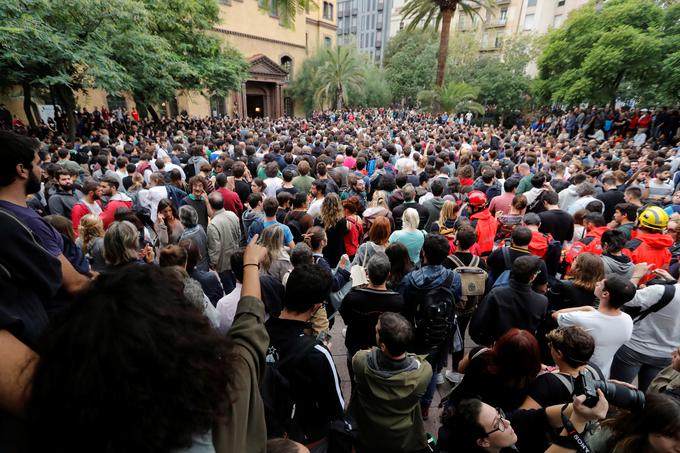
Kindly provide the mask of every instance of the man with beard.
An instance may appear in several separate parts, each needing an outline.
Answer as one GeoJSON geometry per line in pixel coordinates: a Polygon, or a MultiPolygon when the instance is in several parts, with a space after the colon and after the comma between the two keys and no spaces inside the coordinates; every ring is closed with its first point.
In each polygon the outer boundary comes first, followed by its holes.
{"type": "MultiPolygon", "coordinates": [[[[34,211],[28,207],[26,199],[28,195],[38,192],[41,186],[40,181],[41,172],[40,163],[40,158],[38,154],[39,142],[11,132],[0,131],[0,147],[3,151],[4,158],[0,167],[0,208],[3,214],[19,226],[14,229],[21,229],[25,232],[30,231],[31,235],[37,242],[38,246],[61,263],[61,287],[69,293],[74,293],[80,290],[88,283],[88,279],[77,272],[63,254],[63,238],[55,229],[34,211]]],[[[12,237],[3,236],[3,242],[5,246],[0,256],[0,263],[5,264],[8,256],[12,256],[12,250],[21,245],[13,241],[12,237]]],[[[26,287],[33,287],[36,283],[31,279],[37,279],[43,277],[39,275],[30,275],[26,287]]],[[[39,261],[44,257],[28,257],[35,262],[34,266],[40,265],[39,261]]],[[[11,274],[10,280],[17,278],[17,274],[11,274]]],[[[1,292],[3,296],[7,293],[1,292]]]]}
{"type": "Polygon", "coordinates": [[[99,186],[97,182],[92,179],[86,179],[83,185],[83,191],[84,195],[82,199],[72,207],[71,216],[73,227],[76,237],[78,234],[78,228],[82,217],[87,214],[92,214],[98,216],[102,213],[103,209],[101,202],[99,199],[99,186]]]}
{"type": "MultiPolygon", "coordinates": [[[[48,204],[50,214],[55,215],[59,215],[70,219],[74,205],[79,201],[73,190],[73,181],[70,173],[64,168],[57,171],[56,176],[58,186],[56,191],[53,195],[49,197],[48,204]]],[[[76,224],[73,228],[77,228],[76,224]]]]}

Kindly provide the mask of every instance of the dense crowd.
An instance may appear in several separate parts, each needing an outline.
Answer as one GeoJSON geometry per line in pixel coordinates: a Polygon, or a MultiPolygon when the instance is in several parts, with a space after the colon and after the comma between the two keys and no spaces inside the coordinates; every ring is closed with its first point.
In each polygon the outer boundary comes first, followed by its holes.
{"type": "Polygon", "coordinates": [[[408,452],[680,452],[680,161],[677,112],[593,109],[547,114],[526,127],[475,126],[470,115],[437,115],[387,109],[320,113],[309,119],[163,118],[157,123],[126,112],[78,112],[76,141],[67,141],[65,118],[29,129],[18,123],[0,133],[0,361],[0,450],[4,452],[408,452]],[[332,350],[344,341],[351,392],[346,395],[332,350]],[[425,432],[437,389],[446,390],[436,434],[425,432]]]}

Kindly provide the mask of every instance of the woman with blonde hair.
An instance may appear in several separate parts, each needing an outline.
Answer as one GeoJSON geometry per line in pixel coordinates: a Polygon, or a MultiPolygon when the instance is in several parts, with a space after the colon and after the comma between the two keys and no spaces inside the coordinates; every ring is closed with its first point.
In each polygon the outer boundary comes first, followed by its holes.
{"type": "Polygon", "coordinates": [[[99,216],[91,214],[87,214],[80,218],[80,223],[78,229],[79,234],[76,243],[83,251],[88,259],[92,270],[98,272],[102,272],[106,267],[106,261],[104,257],[104,230],[103,223],[99,216]]]}
{"type": "Polygon", "coordinates": [[[447,236],[455,233],[455,230],[454,230],[460,209],[460,206],[455,201],[447,200],[442,206],[438,220],[432,223],[430,230],[431,233],[438,233],[447,236]]]}
{"type": "Polygon", "coordinates": [[[364,231],[368,232],[376,219],[382,217],[386,217],[389,221],[391,228],[394,229],[394,220],[391,211],[387,202],[388,198],[386,192],[382,191],[376,191],[373,196],[368,208],[362,214],[364,225],[364,231]]]}
{"type": "Polygon", "coordinates": [[[290,257],[284,247],[284,236],[283,229],[276,225],[272,225],[264,229],[259,240],[260,245],[267,249],[267,254],[263,260],[261,272],[274,277],[281,282],[284,275],[293,269],[290,257]]]}
{"type": "Polygon", "coordinates": [[[420,219],[417,211],[413,208],[409,208],[404,211],[402,219],[403,225],[401,230],[395,231],[389,236],[389,244],[397,243],[401,243],[405,245],[408,251],[411,262],[417,266],[420,262],[420,252],[423,246],[425,236],[425,232],[418,229],[420,219]]]}
{"type": "Polygon", "coordinates": [[[322,203],[320,211],[320,217],[316,219],[315,225],[323,227],[327,236],[327,243],[323,250],[323,254],[332,269],[336,267],[342,255],[346,253],[344,239],[346,234],[350,228],[344,214],[344,210],[338,195],[334,193],[329,193],[325,197],[322,203]]]}
{"type": "Polygon", "coordinates": [[[587,305],[595,307],[597,299],[594,293],[596,283],[604,278],[604,265],[601,256],[586,252],[577,256],[572,266],[567,279],[558,281],[552,286],[547,294],[549,302],[549,310],[556,310],[587,305]]]}

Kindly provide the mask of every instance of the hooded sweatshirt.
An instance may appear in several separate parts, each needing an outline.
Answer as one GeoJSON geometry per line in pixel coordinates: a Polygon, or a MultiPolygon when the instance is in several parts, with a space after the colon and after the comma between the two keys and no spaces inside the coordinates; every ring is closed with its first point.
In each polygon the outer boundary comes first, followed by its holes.
{"type": "Polygon", "coordinates": [[[657,269],[668,269],[671,258],[671,253],[668,249],[675,243],[669,235],[657,233],[652,233],[641,230],[637,230],[634,239],[628,242],[623,252],[630,257],[633,263],[636,264],[645,262],[654,265],[650,268],[650,272],[639,283],[644,283],[653,277],[652,270],[657,269]]]}
{"type": "Polygon", "coordinates": [[[607,254],[603,254],[602,259],[604,267],[604,276],[607,278],[612,275],[618,275],[627,279],[632,277],[634,270],[634,265],[629,257],[625,255],[618,256],[607,254]]]}
{"type": "Polygon", "coordinates": [[[568,211],[568,208],[580,197],[576,191],[576,185],[572,185],[567,188],[559,193],[559,208],[565,211],[568,211]]]}
{"type": "Polygon", "coordinates": [[[403,360],[393,360],[374,346],[372,349],[357,352],[352,361],[355,383],[355,391],[350,404],[350,410],[355,417],[359,428],[359,439],[362,445],[367,451],[378,452],[412,452],[419,451],[427,447],[424,426],[419,403],[431,379],[432,373],[431,367],[424,357],[408,353],[403,360]]]}
{"type": "Polygon", "coordinates": [[[437,221],[439,218],[440,212],[445,201],[442,197],[433,197],[422,204],[428,209],[429,213],[428,219],[425,225],[425,230],[430,232],[430,228],[433,222],[437,221]]]}
{"type": "Polygon", "coordinates": [[[493,249],[495,236],[497,231],[498,225],[496,218],[490,213],[489,209],[485,209],[470,216],[470,218],[472,225],[475,229],[477,236],[477,242],[480,248],[480,252],[487,255],[490,254],[493,249]]]}
{"type": "Polygon", "coordinates": [[[100,216],[103,222],[104,228],[107,229],[111,223],[115,220],[115,213],[117,209],[122,208],[132,209],[133,204],[132,199],[125,194],[120,192],[111,197],[109,201],[104,210],[100,216]]]}

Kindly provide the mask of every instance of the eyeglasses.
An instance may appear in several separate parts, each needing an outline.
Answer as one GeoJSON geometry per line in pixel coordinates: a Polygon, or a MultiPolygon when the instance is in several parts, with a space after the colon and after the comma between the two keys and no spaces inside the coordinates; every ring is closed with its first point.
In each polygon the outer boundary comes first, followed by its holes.
{"type": "Polygon", "coordinates": [[[507,427],[506,423],[507,419],[504,412],[501,408],[496,408],[497,413],[498,417],[498,421],[493,424],[496,426],[493,430],[485,433],[487,437],[488,436],[498,431],[501,432],[505,432],[507,427]]]}

